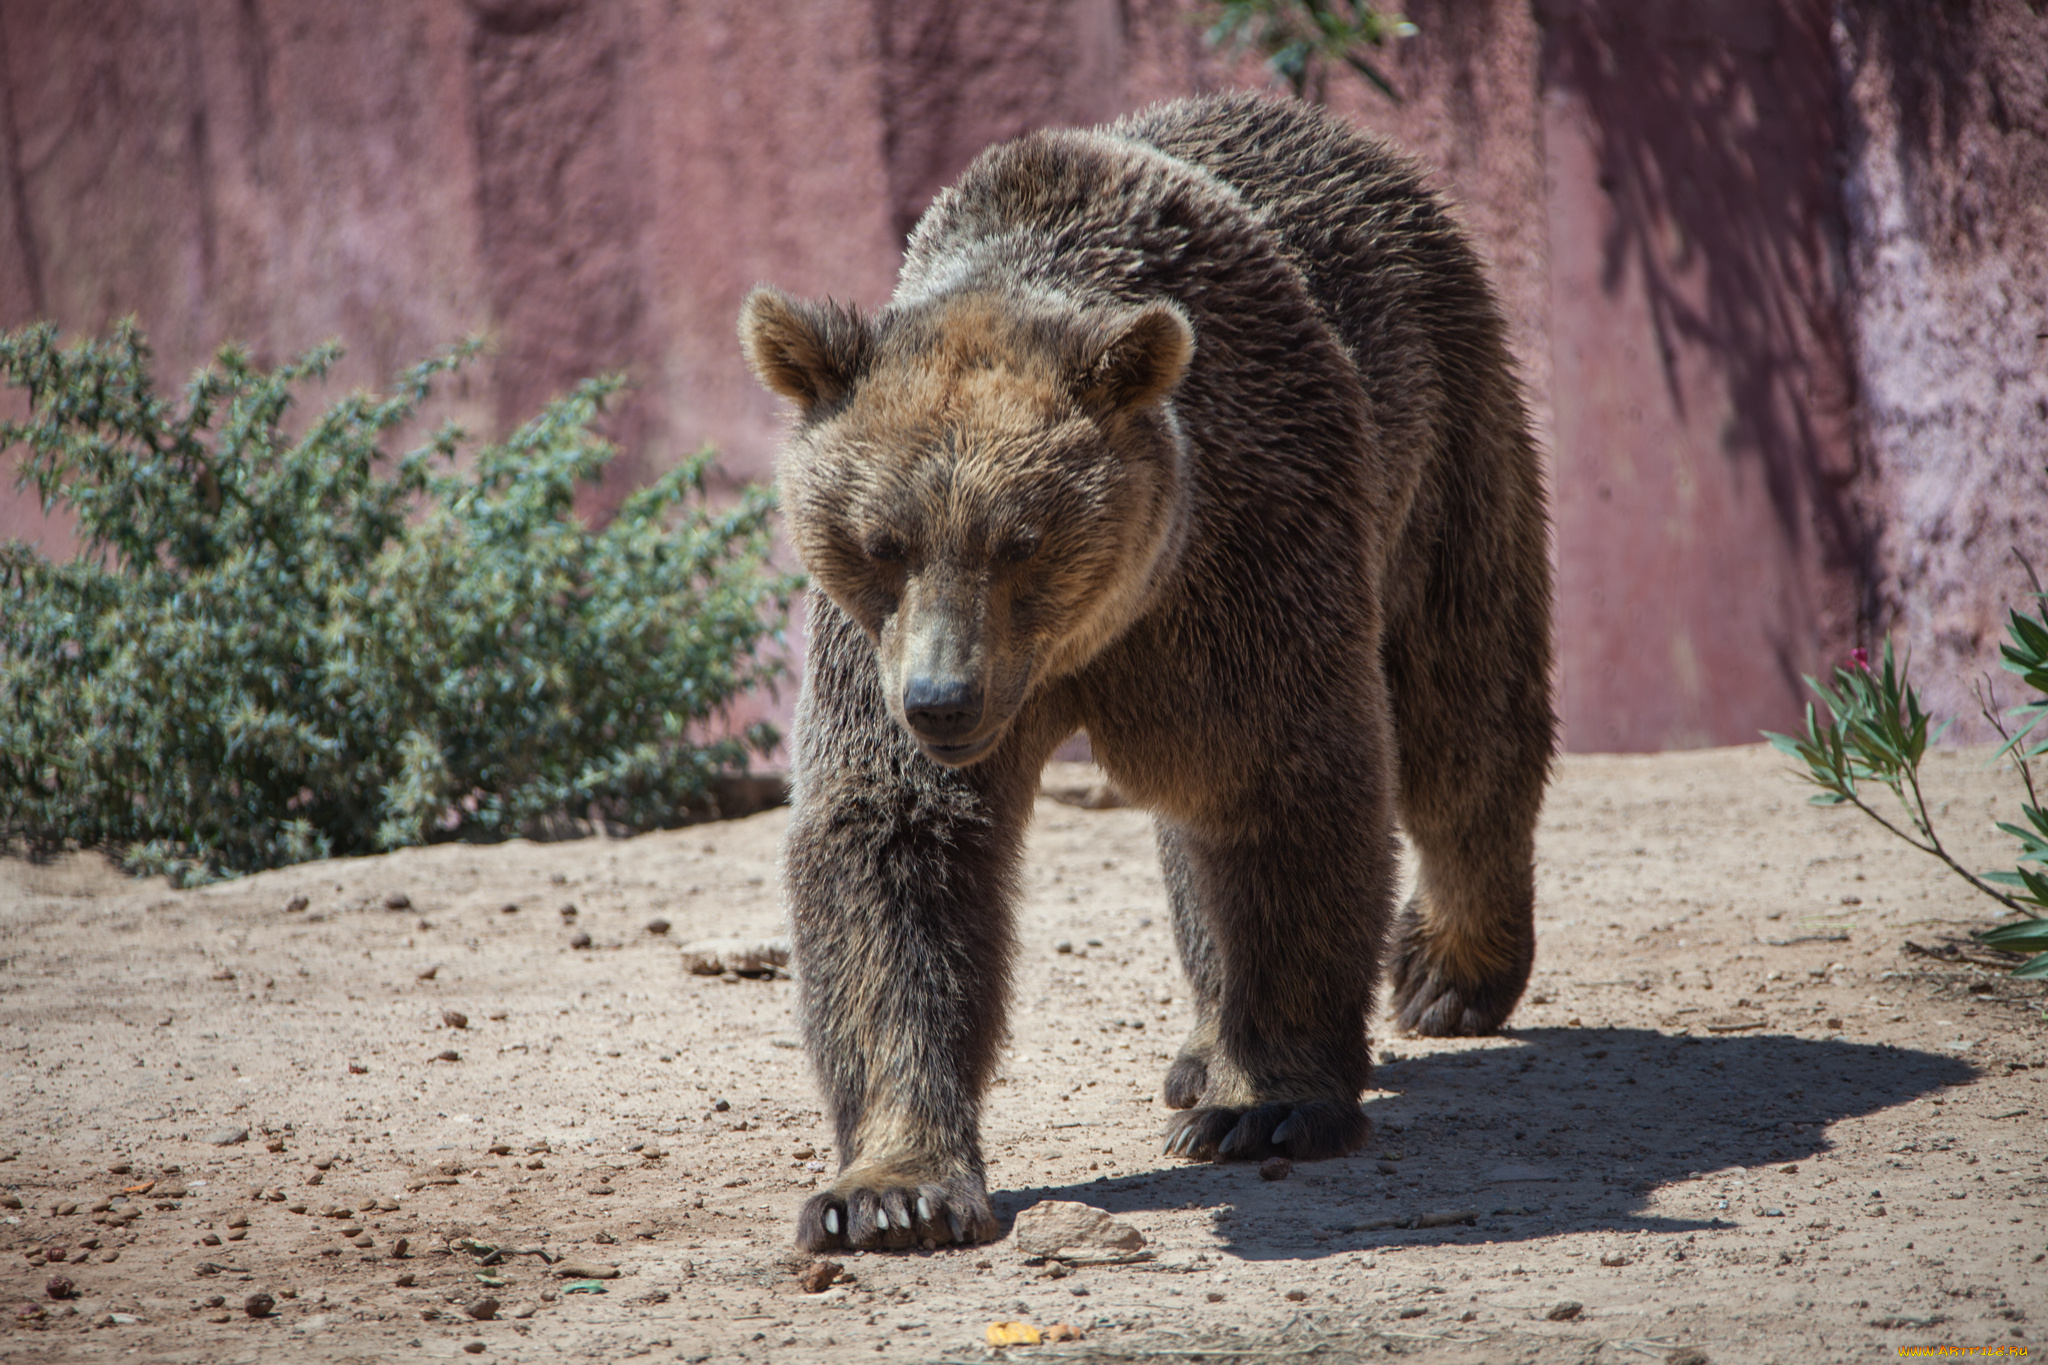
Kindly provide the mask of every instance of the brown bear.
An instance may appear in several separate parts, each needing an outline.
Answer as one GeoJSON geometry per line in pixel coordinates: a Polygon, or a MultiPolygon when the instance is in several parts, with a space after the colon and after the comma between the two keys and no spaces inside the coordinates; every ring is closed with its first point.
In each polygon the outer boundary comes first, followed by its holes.
{"type": "Polygon", "coordinates": [[[789,532],[812,581],[808,665],[793,734],[793,806],[784,862],[808,1045],[835,1117],[843,1170],[801,1210],[797,1242],[811,1250],[976,1242],[995,1236],[977,1120],[1005,1030],[1019,854],[1043,762],[1077,730],[1126,796],[1151,810],[1198,1022],[1165,1076],[1169,1152],[1201,1159],[1330,1158],[1366,1142],[1367,1023],[1385,950],[1400,1024],[1427,1035],[1486,1033],[1502,1024],[1525,986],[1533,955],[1532,840],[1552,751],[1549,576],[1542,477],[1494,299],[1471,247],[1413,163],[1303,104],[1236,96],[1165,104],[1100,130],[1039,132],[986,151],[928,210],[911,238],[894,299],[875,316],[756,290],[740,325],[754,371],[798,409],[778,475],[789,532]],[[1419,891],[1395,921],[1396,817],[1419,851],[1419,891]]]}

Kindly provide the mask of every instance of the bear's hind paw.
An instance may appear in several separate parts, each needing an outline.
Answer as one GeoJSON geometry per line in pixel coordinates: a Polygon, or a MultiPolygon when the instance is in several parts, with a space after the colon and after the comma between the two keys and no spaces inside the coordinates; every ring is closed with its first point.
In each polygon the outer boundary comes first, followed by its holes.
{"type": "Polygon", "coordinates": [[[925,1245],[965,1245],[993,1240],[1000,1230],[981,1181],[971,1178],[910,1184],[840,1180],[834,1187],[807,1200],[799,1214],[796,1242],[804,1251],[905,1249],[925,1245]]]}
{"type": "Polygon", "coordinates": [[[1175,1109],[1188,1109],[1198,1104],[1208,1084],[1208,1066],[1201,1056],[1184,1052],[1170,1064],[1164,1081],[1163,1098],[1168,1107],[1175,1109]]]}
{"type": "Polygon", "coordinates": [[[1271,1103],[1248,1109],[1206,1107],[1191,1109],[1169,1124],[1164,1153],[1206,1160],[1254,1160],[1281,1154],[1297,1160],[1317,1160],[1343,1155],[1361,1148],[1370,1140],[1371,1126],[1357,1102],[1310,1101],[1298,1103],[1271,1103]]]}

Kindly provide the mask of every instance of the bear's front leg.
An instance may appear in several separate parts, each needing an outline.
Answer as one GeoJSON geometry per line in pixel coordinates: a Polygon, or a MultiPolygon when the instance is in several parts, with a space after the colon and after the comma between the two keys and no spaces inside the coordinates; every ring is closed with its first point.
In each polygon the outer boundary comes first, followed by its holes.
{"type": "Polygon", "coordinates": [[[978,1123],[982,1095],[996,1065],[1003,1034],[1013,945],[1011,893],[1034,782],[1002,751],[967,769],[949,770],[921,755],[882,709],[871,680],[841,632],[815,631],[810,676],[797,721],[793,820],[785,844],[785,876],[807,1044],[834,1120],[843,1168],[828,1188],[805,1202],[796,1237],[805,1250],[892,1248],[992,1240],[999,1230],[986,1190],[978,1123]]]}
{"type": "Polygon", "coordinates": [[[1255,1159],[1278,1153],[1305,1160],[1342,1155],[1365,1145],[1371,1131],[1358,1100],[1371,1075],[1367,1030],[1379,949],[1391,911],[1394,850],[1377,784],[1338,777],[1322,788],[1321,805],[1294,807],[1269,797],[1237,819],[1210,827],[1162,824],[1160,840],[1184,963],[1199,1000],[1197,1026],[1168,1075],[1167,1103],[1187,1107],[1167,1128],[1166,1152],[1202,1159],[1255,1159]]]}

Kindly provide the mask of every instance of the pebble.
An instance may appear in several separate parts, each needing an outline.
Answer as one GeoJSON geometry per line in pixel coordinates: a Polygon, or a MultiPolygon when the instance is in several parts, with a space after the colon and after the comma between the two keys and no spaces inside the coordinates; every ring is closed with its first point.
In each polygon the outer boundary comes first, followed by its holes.
{"type": "Polygon", "coordinates": [[[1306,1300],[1308,1296],[1306,1291],[1298,1289],[1287,1290],[1284,1296],[1288,1301],[1295,1302],[1302,1302],[1306,1300]]]}
{"type": "Polygon", "coordinates": [[[384,907],[389,911],[404,911],[412,908],[412,903],[408,895],[402,892],[392,892],[384,898],[384,907]]]}
{"type": "Polygon", "coordinates": [[[592,939],[590,933],[583,931],[579,931],[573,935],[569,941],[569,946],[576,950],[588,950],[592,945],[592,939]]]}
{"type": "Polygon", "coordinates": [[[364,1228],[359,1223],[351,1223],[339,1229],[338,1235],[344,1238],[354,1238],[363,1234],[364,1228]]]}
{"type": "Polygon", "coordinates": [[[434,1060],[445,1062],[460,1062],[460,1054],[453,1049],[444,1050],[437,1054],[434,1060]]]}
{"type": "Polygon", "coordinates": [[[79,1296],[74,1282],[68,1277],[60,1275],[51,1277],[45,1283],[45,1293],[51,1300],[67,1300],[79,1296]]]}
{"type": "Polygon", "coordinates": [[[551,1273],[558,1278],[575,1279],[608,1280],[618,1278],[620,1274],[618,1266],[573,1258],[565,1258],[551,1266],[551,1273]]]}
{"type": "Polygon", "coordinates": [[[207,1233],[200,1240],[201,1244],[209,1246],[218,1246],[222,1244],[222,1239],[218,1234],[212,1233],[207,1233]]]}
{"type": "Polygon", "coordinates": [[[1427,1313],[1427,1309],[1419,1306],[1409,1306],[1398,1310],[1397,1319],[1407,1320],[1423,1316],[1427,1313]]]}
{"type": "Polygon", "coordinates": [[[589,1186],[587,1192],[594,1196],[604,1196],[614,1194],[614,1188],[606,1183],[589,1186]]]}
{"type": "Polygon", "coordinates": [[[268,1316],[273,1312],[276,1302],[273,1296],[266,1292],[258,1292],[247,1297],[243,1304],[243,1310],[248,1317],[261,1319],[268,1316]]]}
{"type": "Polygon", "coordinates": [[[286,913],[296,913],[304,911],[308,908],[310,902],[307,896],[301,894],[292,896],[285,904],[284,909],[286,913]]]}
{"type": "Polygon", "coordinates": [[[1274,1156],[1263,1162],[1258,1170],[1261,1179],[1267,1181],[1276,1181],[1288,1178],[1292,1170],[1292,1161],[1285,1156],[1274,1156]]]}
{"type": "Polygon", "coordinates": [[[79,1205],[76,1201],[64,1201],[55,1206],[53,1213],[58,1216],[66,1216],[74,1214],[78,1211],[79,1205]]]}
{"type": "Polygon", "coordinates": [[[441,1017],[444,1024],[450,1028],[459,1030],[468,1028],[468,1017],[461,1011],[451,1009],[444,1010],[441,1017]]]}
{"type": "Polygon", "coordinates": [[[1582,1311],[1582,1304],[1574,1301],[1566,1301],[1558,1304],[1545,1315],[1549,1321],[1568,1321],[1577,1319],[1582,1311]]]}
{"type": "Polygon", "coordinates": [[[19,1196],[9,1193],[0,1195],[0,1207],[11,1209],[20,1209],[24,1207],[23,1202],[19,1196]]]}
{"type": "Polygon", "coordinates": [[[799,1284],[806,1293],[815,1294],[824,1292],[843,1271],[845,1266],[838,1262],[820,1258],[813,1261],[797,1275],[799,1284]]]}
{"type": "Polygon", "coordinates": [[[249,1220],[246,1214],[239,1212],[229,1216],[224,1225],[231,1229],[247,1228],[249,1220]]]}
{"type": "Polygon", "coordinates": [[[486,1343],[480,1340],[473,1340],[464,1344],[462,1348],[464,1352],[471,1354],[482,1354],[486,1349],[486,1343]]]}
{"type": "MultiPolygon", "coordinates": [[[[392,1243],[389,1254],[392,1259],[400,1259],[406,1256],[409,1250],[409,1239],[405,1237],[399,1237],[392,1243]]],[[[401,1277],[409,1281],[411,1276],[401,1277]]]]}
{"type": "Polygon", "coordinates": [[[496,1318],[500,1308],[500,1301],[494,1297],[486,1296],[477,1299],[466,1306],[464,1311],[470,1318],[480,1321],[487,1321],[496,1318]]]}
{"type": "Polygon", "coordinates": [[[511,1316],[516,1319],[530,1319],[538,1312],[538,1305],[531,1302],[522,1302],[514,1310],[511,1316]]]}
{"type": "Polygon", "coordinates": [[[665,935],[670,931],[671,925],[666,919],[658,917],[649,921],[645,927],[648,933],[654,935],[665,935]]]}

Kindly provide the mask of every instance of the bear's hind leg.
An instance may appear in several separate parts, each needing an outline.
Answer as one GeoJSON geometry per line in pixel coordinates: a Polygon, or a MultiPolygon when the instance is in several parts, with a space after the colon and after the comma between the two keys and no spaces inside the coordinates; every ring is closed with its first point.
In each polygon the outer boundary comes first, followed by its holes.
{"type": "Polygon", "coordinates": [[[1178,828],[1161,819],[1155,827],[1163,877],[1169,895],[1176,946],[1194,999],[1196,1021],[1168,1068],[1163,1087],[1163,1100],[1172,1109],[1188,1109],[1198,1104],[1208,1087],[1209,1065],[1217,1044],[1217,1016],[1221,994],[1221,975],[1214,946],[1196,900],[1193,866],[1178,828]]]}
{"type": "Polygon", "coordinates": [[[1551,759],[1555,724],[1550,701],[1550,591],[1541,496],[1527,439],[1516,427],[1513,439],[1468,442],[1469,457],[1449,472],[1434,519],[1449,529],[1428,559],[1399,566],[1407,587],[1390,619],[1384,658],[1398,738],[1401,820],[1420,857],[1420,886],[1399,919],[1391,959],[1392,1004],[1400,1027],[1427,1036],[1482,1035],[1499,1029],[1525,989],[1534,957],[1533,840],[1551,759]]]}

